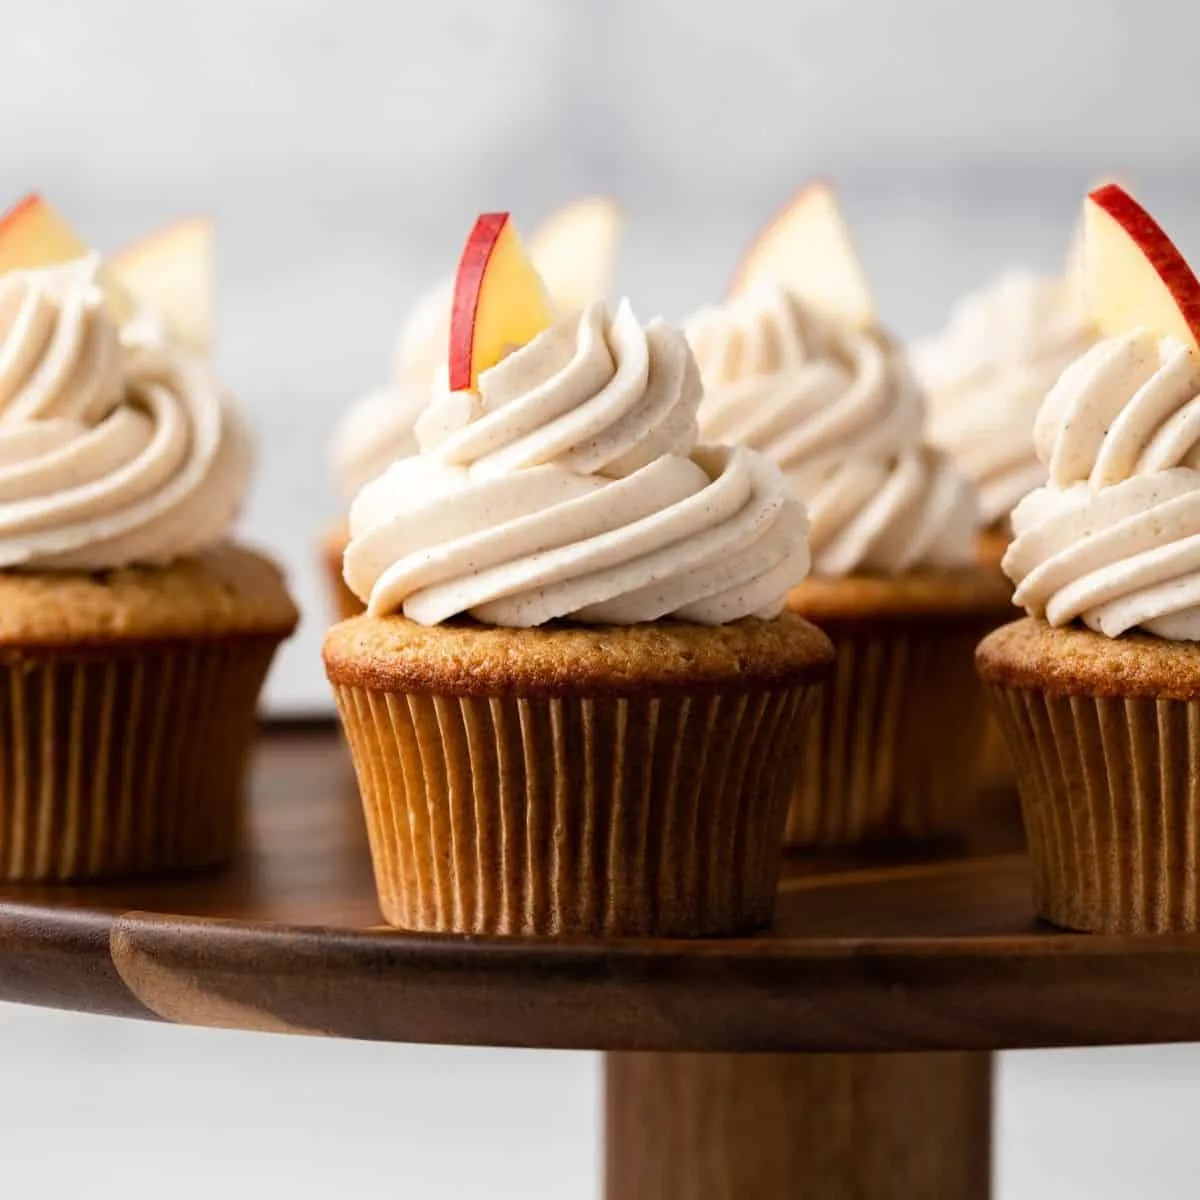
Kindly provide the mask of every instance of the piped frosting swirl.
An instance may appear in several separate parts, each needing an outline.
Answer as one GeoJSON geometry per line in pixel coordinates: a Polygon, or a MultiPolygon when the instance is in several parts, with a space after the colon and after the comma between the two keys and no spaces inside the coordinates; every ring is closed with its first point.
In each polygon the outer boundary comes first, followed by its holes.
{"type": "Polygon", "coordinates": [[[210,546],[223,537],[239,509],[249,476],[253,451],[247,427],[204,361],[176,349],[149,323],[139,323],[124,346],[96,281],[96,260],[90,259],[38,271],[13,271],[0,278],[0,567],[101,569],[174,560],[210,546]]]}
{"type": "Polygon", "coordinates": [[[437,396],[417,425],[422,454],[396,463],[361,491],[350,510],[351,539],[345,559],[345,580],[375,616],[398,611],[427,625],[467,612],[489,624],[524,627],[562,618],[592,623],[630,624],[670,616],[714,625],[752,615],[774,617],[808,569],[805,515],[772,465],[748,450],[695,446],[701,384],[683,334],[656,320],[643,328],[626,301],[610,320],[602,303],[558,323],[481,375],[479,391],[437,396]]]}
{"type": "Polygon", "coordinates": [[[1013,512],[1014,541],[1002,563],[1017,586],[1014,602],[1057,626],[1077,620],[1112,638],[1136,627],[1174,640],[1200,640],[1200,366],[1193,352],[1177,341],[1137,330],[1099,343],[1066,369],[1045,400],[1034,427],[1034,442],[1049,482],[1028,496],[1013,512]]]}
{"type": "Polygon", "coordinates": [[[914,347],[913,363],[929,400],[928,438],[947,452],[978,489],[982,519],[989,526],[1001,521],[1022,497],[1045,481],[1045,471],[1034,451],[1030,432],[1043,399],[1066,366],[1095,342],[1094,333],[1064,279],[1014,269],[1001,275],[995,282],[959,301],[944,332],[914,347]]]}
{"type": "Polygon", "coordinates": [[[810,539],[815,573],[836,576],[857,572],[902,573],[920,566],[956,567],[972,562],[978,514],[972,488],[943,454],[922,445],[923,405],[921,393],[901,350],[878,331],[862,331],[824,319],[781,288],[755,291],[695,317],[687,326],[704,381],[705,399],[699,417],[704,438],[751,446],[775,461],[793,492],[808,504],[812,523],[810,539]]]}

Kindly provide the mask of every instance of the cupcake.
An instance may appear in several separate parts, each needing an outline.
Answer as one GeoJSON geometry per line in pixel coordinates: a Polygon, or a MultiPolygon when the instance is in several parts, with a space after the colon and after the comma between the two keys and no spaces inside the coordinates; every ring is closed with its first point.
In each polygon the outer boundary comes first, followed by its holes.
{"type": "MultiPolygon", "coordinates": [[[[368,392],[351,406],[335,431],[331,459],[332,476],[340,496],[348,506],[361,489],[396,460],[418,453],[415,421],[434,394],[446,392],[446,360],[453,281],[444,280],[421,297],[402,324],[395,349],[391,384],[368,392]]],[[[566,314],[610,293],[622,216],[618,205],[608,197],[585,197],[561,207],[544,220],[530,240],[530,251],[557,309],[566,314]]],[[[344,520],[332,526],[322,538],[321,553],[335,613],[341,618],[360,614],[363,606],[342,580],[342,558],[349,538],[344,520]]]]}
{"type": "Polygon", "coordinates": [[[928,398],[928,441],[944,450],[976,487],[983,526],[979,550],[985,562],[999,563],[1010,538],[1009,514],[1018,501],[1045,481],[1045,470],[1033,450],[1032,427],[1043,398],[1065,367],[1090,347],[1096,336],[1067,277],[1050,276],[1019,269],[1005,272],[994,283],[959,302],[945,331],[915,347],[912,361],[928,398]]]}
{"type": "MultiPolygon", "coordinates": [[[[1040,403],[1065,366],[1091,346],[1096,336],[1083,310],[1074,270],[1057,277],[1016,269],[1004,273],[992,285],[960,301],[943,333],[916,346],[912,359],[929,401],[928,438],[946,452],[977,488],[983,525],[978,544],[981,561],[998,566],[1011,538],[1010,513],[1016,503],[1045,481],[1045,470],[1033,449],[1032,428],[1040,403]]],[[[1011,790],[1016,780],[1002,734],[994,719],[989,721],[980,758],[980,773],[989,788],[1011,790]]]]}
{"type": "Polygon", "coordinates": [[[1047,920],[1073,929],[1131,933],[1195,931],[1200,925],[1200,887],[1194,865],[1200,816],[1200,551],[1200,284],[1164,233],[1122,187],[1110,186],[1093,191],[1085,205],[1087,303],[1103,339],[1068,367],[1046,397],[1035,424],[1035,444],[1049,481],[1019,504],[1012,515],[1014,540],[1002,563],[1029,618],[995,631],[978,649],[978,668],[992,694],[1015,761],[1033,868],[1035,908],[1047,920]]]}
{"type": "MultiPolygon", "coordinates": [[[[360,490],[393,462],[417,453],[415,421],[434,393],[439,370],[445,371],[445,348],[448,336],[450,288],[440,284],[415,304],[398,337],[391,385],[370,391],[355,402],[342,419],[335,433],[332,454],[332,473],[339,492],[347,505],[360,490]]],[[[342,559],[349,536],[344,520],[329,528],[322,541],[322,556],[334,612],[340,619],[361,613],[362,604],[342,580],[342,559]]]]}
{"type": "MultiPolygon", "coordinates": [[[[226,861],[239,843],[243,774],[254,731],[257,695],[276,648],[298,618],[278,571],[266,558],[224,540],[244,494],[251,465],[251,442],[244,420],[203,359],[171,343],[155,318],[131,319],[122,332],[110,311],[128,301],[108,300],[100,282],[112,286],[94,256],[38,269],[8,269],[0,278],[0,671],[5,675],[0,706],[0,879],[72,880],[195,869],[226,861]]],[[[35,198],[0,222],[0,263],[61,258],[75,247],[34,235],[51,223],[35,198]]]]}
{"type": "Polygon", "coordinates": [[[751,446],[777,463],[792,494],[809,507],[813,576],[789,595],[789,608],[821,625],[834,641],[838,660],[817,721],[808,727],[787,830],[789,843],[806,847],[923,841],[955,834],[963,828],[979,785],[978,760],[987,711],[971,665],[974,645],[1007,612],[1008,588],[998,570],[978,565],[974,550],[981,519],[973,487],[945,454],[924,442],[924,400],[902,349],[875,326],[865,286],[828,187],[807,188],[756,244],[728,302],[698,315],[687,327],[706,388],[700,416],[701,437],[751,446]]]}
{"type": "Polygon", "coordinates": [[[806,516],[772,464],[748,450],[695,445],[700,383],[684,335],[658,320],[642,326],[626,301],[612,314],[598,301],[567,317],[555,316],[505,214],[488,214],[477,222],[460,264],[449,353],[451,391],[435,399],[417,424],[420,455],[398,461],[362,490],[352,505],[344,578],[367,611],[328,632],[323,655],[358,773],[382,912],[393,926],[433,932],[681,936],[730,933],[764,924],[771,916],[789,794],[807,720],[833,652],[823,633],[783,610],[786,594],[807,571],[806,516]]]}

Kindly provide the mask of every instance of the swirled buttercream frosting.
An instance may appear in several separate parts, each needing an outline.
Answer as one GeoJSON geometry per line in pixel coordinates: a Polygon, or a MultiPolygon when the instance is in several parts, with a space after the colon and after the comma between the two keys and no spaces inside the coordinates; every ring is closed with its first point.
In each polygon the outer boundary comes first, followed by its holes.
{"type": "Polygon", "coordinates": [[[1024,499],[1013,512],[1014,540],[1002,563],[1016,585],[1015,603],[1057,627],[1076,620],[1112,638],[1135,628],[1175,640],[1200,640],[1200,362],[1183,343],[1138,330],[1100,342],[1068,367],[1046,397],[1034,427],[1034,442],[1049,481],[1024,499]]]}
{"type": "Polygon", "coordinates": [[[485,623],[526,628],[561,618],[590,623],[632,624],[669,616],[709,624],[780,613],[788,591],[805,576],[809,563],[806,515],[771,463],[747,449],[696,445],[700,381],[684,335],[656,319],[643,327],[625,301],[611,318],[599,302],[549,328],[480,376],[478,390],[437,395],[417,424],[421,454],[395,463],[362,489],[351,508],[344,578],[374,616],[400,612],[419,623],[434,624],[467,612],[485,623]]]}
{"type": "Polygon", "coordinates": [[[97,570],[174,560],[221,541],[240,507],[251,468],[252,448],[248,428],[206,362],[174,347],[153,322],[139,322],[120,332],[108,315],[97,279],[94,258],[43,270],[13,271],[0,278],[0,566],[97,570]]]}
{"type": "Polygon", "coordinates": [[[755,291],[695,317],[686,328],[704,381],[705,398],[700,410],[701,434],[707,439],[752,447],[776,462],[792,491],[807,504],[812,524],[810,539],[815,574],[839,576],[857,572],[902,573],[918,567],[958,567],[972,562],[979,519],[973,488],[943,453],[922,444],[924,410],[921,392],[901,350],[878,331],[864,331],[824,319],[781,288],[755,291]]]}
{"type": "Polygon", "coordinates": [[[1065,367],[1094,343],[1095,335],[1064,279],[1013,269],[1000,276],[995,282],[959,301],[944,332],[914,347],[913,362],[929,401],[928,439],[947,452],[978,489],[982,520],[990,526],[1006,518],[1016,503],[1045,480],[1045,472],[1032,447],[1032,429],[1040,404],[1065,367]]]}

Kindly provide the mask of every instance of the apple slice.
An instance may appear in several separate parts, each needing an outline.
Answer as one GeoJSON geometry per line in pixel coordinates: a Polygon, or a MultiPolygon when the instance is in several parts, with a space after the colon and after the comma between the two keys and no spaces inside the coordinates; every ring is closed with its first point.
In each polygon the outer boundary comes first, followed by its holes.
{"type": "MultiPolygon", "coordinates": [[[[15,270],[49,267],[85,257],[92,251],[60,215],[37,193],[27,196],[0,218],[0,274],[15,270]]],[[[112,314],[117,321],[124,321],[132,314],[134,306],[125,291],[106,268],[102,267],[97,275],[112,314]]]]}
{"type": "Polygon", "coordinates": [[[479,216],[468,238],[461,257],[455,281],[451,313],[448,366],[450,390],[477,389],[479,375],[550,326],[552,320],[545,288],[519,237],[509,213],[490,213],[479,216]]]}
{"type": "MultiPolygon", "coordinates": [[[[1067,253],[1063,276],[1069,300],[1080,309],[1085,309],[1085,220],[1082,212],[1075,223],[1067,253]]],[[[1127,183],[1118,176],[1105,175],[1097,178],[1086,190],[1090,193],[1111,184],[1118,184],[1127,191],[1131,190],[1127,183]]]]}
{"type": "Polygon", "coordinates": [[[1080,309],[1086,309],[1086,287],[1085,222],[1081,216],[1073,229],[1066,259],[1063,280],[1068,301],[1080,309]]]}
{"type": "Polygon", "coordinates": [[[755,239],[742,258],[729,291],[732,297],[764,284],[781,286],[822,312],[861,328],[875,323],[874,304],[835,193],[829,181],[820,180],[805,185],[755,239]]]}
{"type": "Polygon", "coordinates": [[[196,216],[176,221],[127,246],[107,260],[110,271],[135,301],[160,314],[176,337],[184,344],[203,353],[211,352],[214,332],[214,235],[212,219],[206,216],[196,216]]]}
{"type": "Polygon", "coordinates": [[[1200,355],[1200,282],[1168,236],[1138,202],[1119,184],[1108,184],[1089,193],[1084,205],[1084,271],[1086,308],[1102,336],[1123,333],[1140,326],[1157,335],[1177,337],[1200,355]]]}
{"type": "Polygon", "coordinates": [[[561,207],[543,221],[528,240],[529,254],[556,306],[566,312],[578,311],[593,301],[608,298],[613,285],[616,253],[623,220],[621,208],[612,197],[594,196],[579,199],[561,207]]]}
{"type": "Polygon", "coordinates": [[[88,256],[90,249],[58,213],[40,195],[30,194],[21,200],[0,219],[0,273],[21,269],[30,269],[55,265],[88,256]]]}

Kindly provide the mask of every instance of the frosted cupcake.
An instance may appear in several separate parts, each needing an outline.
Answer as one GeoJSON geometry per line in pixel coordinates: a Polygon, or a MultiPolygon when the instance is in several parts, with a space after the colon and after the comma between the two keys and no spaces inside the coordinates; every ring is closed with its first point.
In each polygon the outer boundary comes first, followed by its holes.
{"type": "MultiPolygon", "coordinates": [[[[453,286],[447,279],[421,297],[402,324],[395,349],[391,384],[369,391],[349,408],[335,432],[330,465],[334,481],[347,506],[364,486],[396,460],[418,453],[415,422],[433,395],[446,392],[446,363],[453,286]]],[[[559,312],[572,313],[593,300],[609,296],[612,286],[622,212],[608,197],[587,197],[561,207],[540,225],[530,242],[530,251],[559,312]]],[[[336,613],[345,618],[363,611],[359,600],[344,586],[341,563],[348,539],[344,523],[331,528],[323,541],[323,553],[336,613]]]]}
{"type": "Polygon", "coordinates": [[[409,929],[470,932],[694,935],[730,932],[764,923],[771,914],[791,780],[816,690],[833,654],[826,638],[805,621],[779,613],[808,566],[805,514],[773,466],[750,450],[695,446],[700,385],[684,335],[658,321],[643,326],[624,302],[612,317],[600,303],[564,319],[552,317],[506,215],[480,217],[461,264],[449,363],[455,391],[435,400],[417,426],[421,454],[394,464],[360,493],[351,509],[345,580],[368,611],[327,634],[325,660],[357,768],[384,916],[409,929]]]}
{"type": "Polygon", "coordinates": [[[1012,270],[958,304],[945,331],[914,348],[913,362],[929,401],[928,440],[946,451],[976,487],[984,529],[980,549],[985,561],[998,562],[1009,541],[1008,516],[1018,501],[1045,481],[1045,469],[1035,453],[1032,440],[1033,423],[1045,395],[1064,368],[1090,346],[1096,337],[1074,289],[1065,277],[1039,275],[1026,270],[1012,270]]]}
{"type": "MultiPolygon", "coordinates": [[[[383,472],[393,462],[418,452],[414,423],[438,387],[438,372],[442,372],[441,389],[445,389],[445,347],[448,339],[450,288],[444,284],[433,289],[416,304],[401,328],[395,352],[392,383],[361,396],[348,410],[335,431],[331,459],[332,475],[338,491],[347,505],[366,484],[383,472]]],[[[321,549],[335,614],[339,617],[353,616],[363,610],[357,598],[346,588],[342,578],[342,559],[349,536],[344,522],[337,523],[326,533],[321,549]]]]}
{"type": "Polygon", "coordinates": [[[788,841],[803,846],[922,840],[953,834],[965,825],[978,782],[978,757],[987,718],[982,693],[973,677],[972,648],[1005,612],[1008,590],[999,572],[978,567],[974,551],[981,520],[974,490],[945,454],[924,444],[924,404],[904,352],[874,325],[845,232],[827,189],[810,189],[798,198],[793,230],[786,212],[768,232],[763,271],[743,272],[733,299],[696,317],[687,327],[706,387],[699,420],[702,437],[753,447],[777,463],[792,494],[805,502],[810,512],[813,577],[792,592],[788,606],[828,631],[838,651],[835,675],[808,738],[795,784],[788,841]],[[800,293],[832,275],[828,290],[837,300],[823,310],[800,293]],[[778,272],[792,269],[802,286],[792,287],[778,272]],[[841,268],[830,248],[845,246],[841,268]],[[804,269],[819,254],[819,270],[804,269]]]}
{"type": "MultiPolygon", "coordinates": [[[[123,348],[92,258],[37,270],[11,270],[0,276],[0,672],[5,673],[0,738],[6,781],[0,792],[0,878],[75,879],[188,869],[226,861],[237,846],[244,768],[254,731],[256,699],[276,646],[295,626],[297,614],[274,564],[225,540],[248,481],[253,450],[245,421],[203,360],[147,333],[123,348]]],[[[0,259],[29,243],[46,256],[49,248],[31,235],[39,213],[22,208],[0,224],[0,259]]]]}
{"type": "MultiPolygon", "coordinates": [[[[929,400],[928,438],[947,452],[977,488],[984,527],[979,538],[979,554],[983,562],[998,565],[1011,539],[1010,511],[1017,502],[1045,481],[1045,470],[1033,448],[1032,425],[1045,395],[1066,365],[1092,345],[1096,335],[1083,310],[1074,268],[1062,276],[1039,275],[1021,268],[1004,273],[994,283],[960,302],[942,334],[915,347],[913,361],[929,400]]],[[[1011,789],[1014,783],[1012,764],[995,721],[989,723],[980,768],[990,787],[1011,789]]]]}
{"type": "Polygon", "coordinates": [[[1071,928],[1123,932],[1193,931],[1200,927],[1200,891],[1194,864],[1200,807],[1196,786],[1200,749],[1200,364],[1200,285],[1165,234],[1123,189],[1111,185],[1093,192],[1085,206],[1089,308],[1104,339],[1067,368],[1047,396],[1036,421],[1034,441],[1049,482],[1020,503],[1012,515],[1014,538],[1003,564],[1029,617],[995,632],[979,647],[978,667],[992,690],[1015,761],[1034,871],[1035,904],[1042,917],[1071,928]]]}

